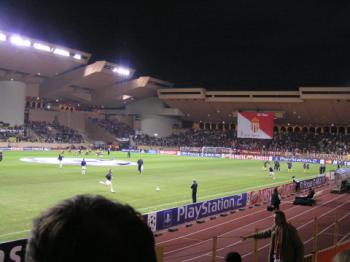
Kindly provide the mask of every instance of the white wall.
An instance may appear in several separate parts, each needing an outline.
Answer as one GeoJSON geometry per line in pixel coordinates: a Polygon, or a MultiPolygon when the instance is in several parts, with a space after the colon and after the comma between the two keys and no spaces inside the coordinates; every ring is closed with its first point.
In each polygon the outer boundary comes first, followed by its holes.
{"type": "Polygon", "coordinates": [[[159,137],[163,137],[171,135],[173,131],[174,124],[180,125],[181,123],[180,118],[181,114],[175,109],[166,108],[163,102],[159,98],[154,97],[136,101],[131,104],[127,105],[125,112],[127,114],[134,115],[138,115],[137,120],[134,120],[134,128],[139,129],[145,134],[152,136],[157,133],[159,137]]]}
{"type": "Polygon", "coordinates": [[[11,126],[16,125],[23,125],[24,123],[25,95],[26,97],[26,87],[25,83],[17,81],[0,81],[0,121],[11,124],[11,126]]]}
{"type": "Polygon", "coordinates": [[[152,98],[148,98],[141,100],[139,100],[126,106],[125,113],[130,115],[141,114],[139,115],[146,114],[162,114],[164,111],[164,102],[159,99],[155,97],[150,97],[152,98]]]}
{"type": "Polygon", "coordinates": [[[39,95],[39,84],[27,84],[26,91],[26,96],[29,97],[38,97],[39,95]]]}
{"type": "Polygon", "coordinates": [[[141,118],[140,122],[141,126],[141,131],[145,134],[152,136],[156,134],[160,137],[165,137],[171,135],[173,131],[173,126],[179,122],[177,118],[155,115],[143,115],[141,118]]]}

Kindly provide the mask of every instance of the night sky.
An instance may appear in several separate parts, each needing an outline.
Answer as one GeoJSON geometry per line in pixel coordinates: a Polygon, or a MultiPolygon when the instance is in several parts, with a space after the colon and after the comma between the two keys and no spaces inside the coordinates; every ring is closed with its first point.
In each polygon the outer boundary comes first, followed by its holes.
{"type": "Polygon", "coordinates": [[[210,90],[294,90],[301,86],[350,86],[350,1],[310,1],[252,1],[248,0],[216,1],[163,1],[161,5],[150,4],[146,2],[131,4],[130,0],[122,4],[117,1],[93,1],[93,5],[86,1],[32,1],[0,0],[0,29],[23,34],[35,38],[92,53],[91,62],[101,60],[128,65],[136,70],[136,76],[147,75],[175,83],[175,87],[204,87],[210,90]]]}

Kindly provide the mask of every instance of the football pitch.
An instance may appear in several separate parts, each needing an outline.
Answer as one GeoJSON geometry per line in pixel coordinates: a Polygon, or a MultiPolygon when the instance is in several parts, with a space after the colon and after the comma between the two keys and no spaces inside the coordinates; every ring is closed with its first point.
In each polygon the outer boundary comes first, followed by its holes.
{"type": "MultiPolygon", "coordinates": [[[[144,161],[144,170],[142,175],[138,175],[137,166],[92,166],[88,164],[86,176],[81,174],[81,169],[79,165],[64,165],[62,169],[56,164],[46,164],[23,162],[19,158],[28,157],[51,157],[56,160],[60,151],[39,152],[35,151],[4,151],[4,159],[0,164],[0,242],[27,237],[31,227],[32,219],[40,214],[43,210],[59,201],[78,194],[97,194],[129,204],[142,213],[169,208],[191,203],[191,193],[190,186],[194,178],[198,183],[198,201],[206,200],[228,195],[276,185],[291,181],[293,175],[300,179],[311,177],[318,173],[319,165],[310,165],[310,169],[307,173],[303,173],[302,164],[293,163],[293,173],[287,173],[286,163],[281,162],[281,171],[276,173],[276,179],[272,180],[263,168],[263,161],[187,157],[179,156],[151,155],[132,153],[129,160],[125,152],[113,152],[108,156],[106,152],[100,158],[94,153],[83,157],[99,159],[114,159],[135,162],[141,157],[144,161]],[[113,183],[116,193],[112,193],[98,182],[104,179],[110,167],[113,173],[113,183]],[[159,192],[155,189],[159,187],[159,192]]],[[[65,159],[74,158],[83,158],[76,153],[64,152],[65,159]]]]}

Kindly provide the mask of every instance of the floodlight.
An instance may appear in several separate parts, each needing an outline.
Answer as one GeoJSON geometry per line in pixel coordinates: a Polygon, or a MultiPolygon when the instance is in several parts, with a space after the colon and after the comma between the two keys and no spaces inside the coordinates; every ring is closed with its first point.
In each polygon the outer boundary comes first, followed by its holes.
{"type": "Polygon", "coordinates": [[[0,41],[6,41],[7,40],[7,36],[5,34],[1,33],[0,34],[0,41]]]}
{"type": "Polygon", "coordinates": [[[126,76],[128,76],[130,73],[131,72],[127,69],[122,67],[117,67],[113,69],[113,72],[126,76]]]}
{"type": "Polygon", "coordinates": [[[10,41],[13,45],[20,46],[30,47],[31,43],[30,40],[21,38],[20,36],[14,35],[15,36],[11,36],[10,41]]]}
{"type": "Polygon", "coordinates": [[[128,95],[123,95],[121,96],[122,100],[126,100],[132,97],[128,95]]]}
{"type": "Polygon", "coordinates": [[[78,60],[82,60],[80,59],[82,58],[80,54],[75,54],[73,58],[78,60]]]}
{"type": "Polygon", "coordinates": [[[33,46],[34,48],[40,50],[48,52],[52,51],[50,50],[52,49],[48,46],[40,43],[34,43],[33,46]]]}
{"type": "Polygon", "coordinates": [[[58,48],[55,48],[54,53],[55,54],[63,56],[68,56],[71,54],[66,50],[58,48]]]}

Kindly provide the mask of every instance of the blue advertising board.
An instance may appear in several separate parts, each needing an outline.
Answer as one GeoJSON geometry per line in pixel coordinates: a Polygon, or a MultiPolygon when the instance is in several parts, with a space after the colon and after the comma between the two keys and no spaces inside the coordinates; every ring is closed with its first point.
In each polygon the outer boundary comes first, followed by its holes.
{"type": "Polygon", "coordinates": [[[275,156],[277,157],[272,157],[273,162],[274,161],[278,160],[277,161],[295,162],[309,163],[318,164],[320,163],[320,160],[318,159],[299,158],[295,157],[291,157],[275,156]]]}
{"type": "Polygon", "coordinates": [[[156,231],[166,229],[171,227],[207,217],[243,207],[246,206],[247,202],[248,194],[243,192],[242,194],[235,195],[206,201],[187,205],[160,211],[156,212],[156,231]]]}
{"type": "Polygon", "coordinates": [[[205,153],[193,152],[181,151],[180,154],[182,156],[186,156],[199,157],[216,158],[221,158],[222,156],[222,154],[214,153],[205,153]]]}
{"type": "Polygon", "coordinates": [[[21,239],[19,240],[2,243],[0,245],[0,262],[5,262],[24,261],[27,241],[27,239],[21,239]]]}
{"type": "Polygon", "coordinates": [[[302,190],[317,186],[319,186],[325,184],[326,180],[326,177],[323,175],[322,175],[315,178],[304,180],[300,181],[300,189],[302,190]]]}

